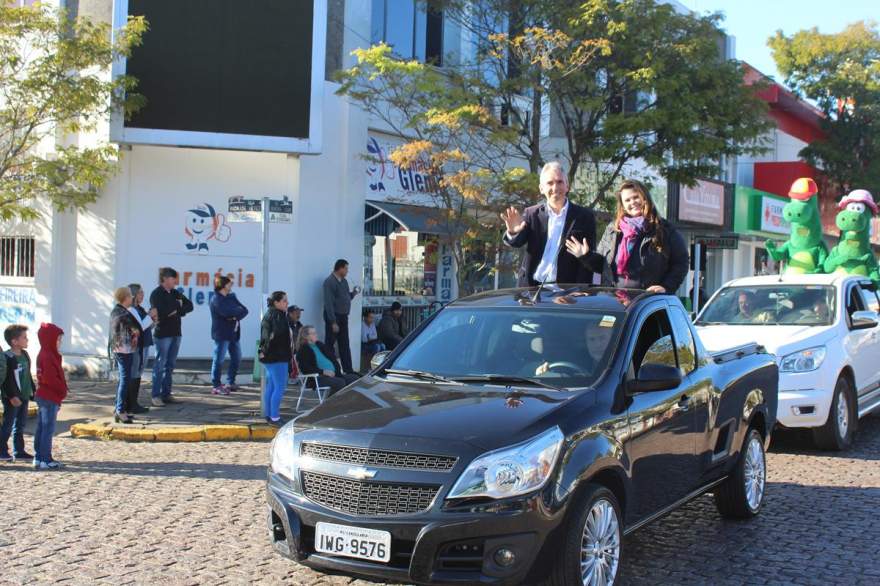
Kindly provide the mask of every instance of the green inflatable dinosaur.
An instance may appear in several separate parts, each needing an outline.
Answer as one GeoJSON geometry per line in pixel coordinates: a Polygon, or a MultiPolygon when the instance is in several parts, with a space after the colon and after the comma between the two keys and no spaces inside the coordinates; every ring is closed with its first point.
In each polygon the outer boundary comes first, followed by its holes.
{"type": "Polygon", "coordinates": [[[840,211],[836,218],[836,224],[840,231],[840,241],[832,250],[824,265],[825,271],[829,273],[840,273],[866,276],[880,284],[880,268],[871,248],[870,237],[870,221],[878,212],[878,208],[870,193],[865,190],[855,190],[843,198],[839,204],[840,211]]]}
{"type": "Polygon", "coordinates": [[[817,196],[818,188],[811,178],[800,178],[793,183],[789,192],[790,202],[784,206],[783,217],[792,225],[789,239],[779,247],[771,240],[767,240],[766,247],[769,254],[776,262],[785,261],[786,266],[783,274],[797,274],[822,273],[828,254],[828,249],[823,239],[820,214],[817,196]]]}

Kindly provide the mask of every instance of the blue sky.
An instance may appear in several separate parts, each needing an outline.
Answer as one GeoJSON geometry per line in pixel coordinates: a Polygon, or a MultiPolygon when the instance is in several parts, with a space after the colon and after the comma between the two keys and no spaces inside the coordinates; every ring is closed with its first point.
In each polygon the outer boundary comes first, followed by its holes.
{"type": "Polygon", "coordinates": [[[738,59],[745,61],[764,73],[773,76],[778,81],[783,81],[776,70],[770,50],[766,45],[767,39],[780,29],[788,36],[799,30],[818,27],[821,33],[840,32],[847,24],[860,20],[880,20],[880,0],[838,0],[834,1],[804,0],[679,0],[682,4],[699,13],[723,12],[725,16],[722,26],[728,33],[736,37],[736,54],[738,59]]]}

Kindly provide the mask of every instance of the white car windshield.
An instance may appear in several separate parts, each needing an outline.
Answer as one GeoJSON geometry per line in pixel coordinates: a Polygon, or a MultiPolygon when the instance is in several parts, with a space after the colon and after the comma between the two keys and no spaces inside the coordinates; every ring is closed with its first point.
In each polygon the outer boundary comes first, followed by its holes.
{"type": "Polygon", "coordinates": [[[605,369],[616,346],[623,320],[623,314],[574,309],[562,310],[487,308],[449,308],[437,316],[403,351],[386,369],[394,371],[420,371],[452,379],[472,377],[517,377],[560,387],[582,387],[591,385],[605,369]]]}
{"type": "Polygon", "coordinates": [[[821,326],[834,324],[836,309],[836,291],[834,287],[818,285],[799,285],[782,284],[776,285],[746,287],[742,286],[724,288],[705,306],[695,325],[794,325],[821,326]]]}

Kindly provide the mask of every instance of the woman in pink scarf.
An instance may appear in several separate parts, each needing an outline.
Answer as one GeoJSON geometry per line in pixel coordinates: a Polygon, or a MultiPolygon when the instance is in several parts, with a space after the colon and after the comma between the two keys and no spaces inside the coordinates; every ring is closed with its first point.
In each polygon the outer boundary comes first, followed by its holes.
{"type": "Polygon", "coordinates": [[[675,294],[688,272],[689,262],[687,245],[678,231],[658,214],[647,188],[639,181],[629,180],[623,183],[617,194],[617,208],[614,220],[608,225],[596,251],[591,253],[586,242],[570,238],[566,243],[566,249],[592,270],[603,272],[603,285],[621,288],[646,290],[650,292],[675,294]]]}

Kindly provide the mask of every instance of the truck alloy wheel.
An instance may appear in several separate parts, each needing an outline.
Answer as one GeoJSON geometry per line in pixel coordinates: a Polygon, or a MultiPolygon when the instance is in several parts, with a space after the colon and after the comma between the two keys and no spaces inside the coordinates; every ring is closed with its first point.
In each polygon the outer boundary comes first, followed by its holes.
{"type": "Polygon", "coordinates": [[[727,479],[714,490],[714,495],[717,509],[722,516],[728,518],[751,518],[759,513],[765,493],[766,475],[766,460],[764,449],[763,438],[756,429],[749,429],[739,454],[739,459],[727,479]]]}
{"type": "Polygon", "coordinates": [[[849,380],[843,376],[837,380],[828,418],[823,426],[813,429],[813,438],[819,449],[836,451],[848,449],[852,445],[856,424],[855,404],[852,390],[849,380]]]}

